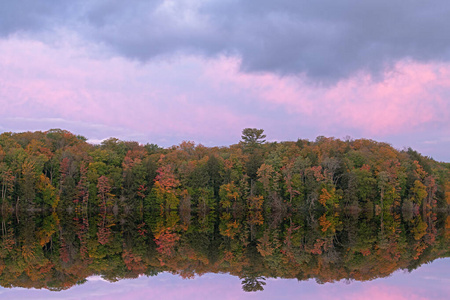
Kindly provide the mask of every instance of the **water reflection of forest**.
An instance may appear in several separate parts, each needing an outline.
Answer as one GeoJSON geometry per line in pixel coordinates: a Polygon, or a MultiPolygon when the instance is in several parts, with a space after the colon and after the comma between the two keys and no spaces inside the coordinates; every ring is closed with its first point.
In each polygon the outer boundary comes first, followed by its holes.
{"type": "Polygon", "coordinates": [[[363,281],[386,276],[399,269],[412,270],[425,263],[440,257],[449,256],[450,217],[445,214],[440,215],[430,212],[404,215],[382,211],[378,213],[345,214],[336,212],[274,213],[255,211],[246,214],[231,211],[227,212],[197,213],[182,211],[132,213],[128,214],[100,213],[89,213],[13,214],[2,218],[0,256],[0,284],[5,287],[44,288],[54,290],[66,289],[85,282],[88,276],[100,275],[107,280],[116,281],[125,278],[135,278],[141,275],[153,276],[161,272],[170,272],[188,278],[207,273],[226,273],[241,278],[244,291],[256,291],[264,288],[266,278],[296,278],[301,281],[313,278],[320,283],[346,279],[363,281]]]}

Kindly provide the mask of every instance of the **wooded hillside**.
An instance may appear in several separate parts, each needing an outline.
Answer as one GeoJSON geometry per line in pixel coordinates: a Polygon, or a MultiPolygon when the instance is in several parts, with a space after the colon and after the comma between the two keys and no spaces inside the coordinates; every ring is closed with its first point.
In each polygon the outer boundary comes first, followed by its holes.
{"type": "Polygon", "coordinates": [[[110,138],[97,145],[87,143],[86,138],[58,128],[44,132],[4,133],[0,135],[0,177],[2,210],[37,208],[72,209],[100,208],[105,209],[199,209],[205,210],[228,209],[272,210],[306,208],[339,208],[352,207],[378,209],[402,208],[412,210],[438,208],[446,208],[450,203],[450,164],[437,162],[412,150],[398,151],[388,144],[364,139],[343,141],[335,138],[319,137],[314,141],[302,140],[282,142],[265,142],[263,130],[248,128],[243,130],[242,140],[237,144],[226,147],[207,147],[187,141],[167,149],[161,148],[154,144],[142,144],[110,138]]]}

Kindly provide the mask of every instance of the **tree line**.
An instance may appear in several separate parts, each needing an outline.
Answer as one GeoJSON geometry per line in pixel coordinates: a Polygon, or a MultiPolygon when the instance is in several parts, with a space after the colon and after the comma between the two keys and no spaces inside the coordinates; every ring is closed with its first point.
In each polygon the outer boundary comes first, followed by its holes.
{"type": "Polygon", "coordinates": [[[320,136],[314,141],[304,139],[282,142],[266,142],[263,129],[245,128],[239,143],[225,147],[208,147],[189,141],[167,148],[162,148],[154,144],[142,144],[110,138],[97,145],[90,144],[85,137],[59,129],[18,133],[5,132],[0,135],[0,179],[2,211],[42,209],[85,211],[90,209],[115,210],[200,210],[204,211],[223,210],[257,210],[274,211],[304,209],[364,209],[381,210],[402,209],[412,211],[436,209],[447,209],[450,203],[450,164],[438,162],[411,149],[399,151],[387,144],[366,139],[346,140],[320,136]]]}

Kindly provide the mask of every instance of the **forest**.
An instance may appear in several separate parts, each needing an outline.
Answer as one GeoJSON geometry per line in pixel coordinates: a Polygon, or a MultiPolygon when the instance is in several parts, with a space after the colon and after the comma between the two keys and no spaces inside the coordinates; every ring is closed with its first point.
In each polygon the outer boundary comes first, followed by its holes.
{"type": "Polygon", "coordinates": [[[303,140],[280,142],[266,142],[263,129],[247,128],[242,131],[241,141],[228,147],[206,147],[188,140],[169,148],[162,148],[155,144],[142,144],[110,138],[97,145],[90,144],[85,137],[60,129],[19,133],[5,132],[0,135],[0,169],[1,203],[3,213],[18,211],[59,211],[80,212],[93,209],[117,212],[156,210],[161,211],[179,210],[210,211],[247,211],[346,210],[401,210],[415,212],[433,210],[448,210],[450,202],[450,163],[438,162],[411,149],[399,151],[388,144],[365,139],[347,140],[318,136],[315,141],[303,140]]]}

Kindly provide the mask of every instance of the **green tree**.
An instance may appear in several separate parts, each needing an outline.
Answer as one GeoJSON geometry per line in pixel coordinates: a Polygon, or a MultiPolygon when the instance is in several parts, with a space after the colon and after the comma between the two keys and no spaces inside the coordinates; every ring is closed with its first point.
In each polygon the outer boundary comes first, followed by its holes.
{"type": "Polygon", "coordinates": [[[244,145],[244,149],[253,149],[258,146],[264,143],[266,140],[265,141],[266,135],[262,133],[265,131],[263,129],[249,128],[244,128],[242,132],[242,137],[241,135],[242,141],[241,141],[244,145]]]}

